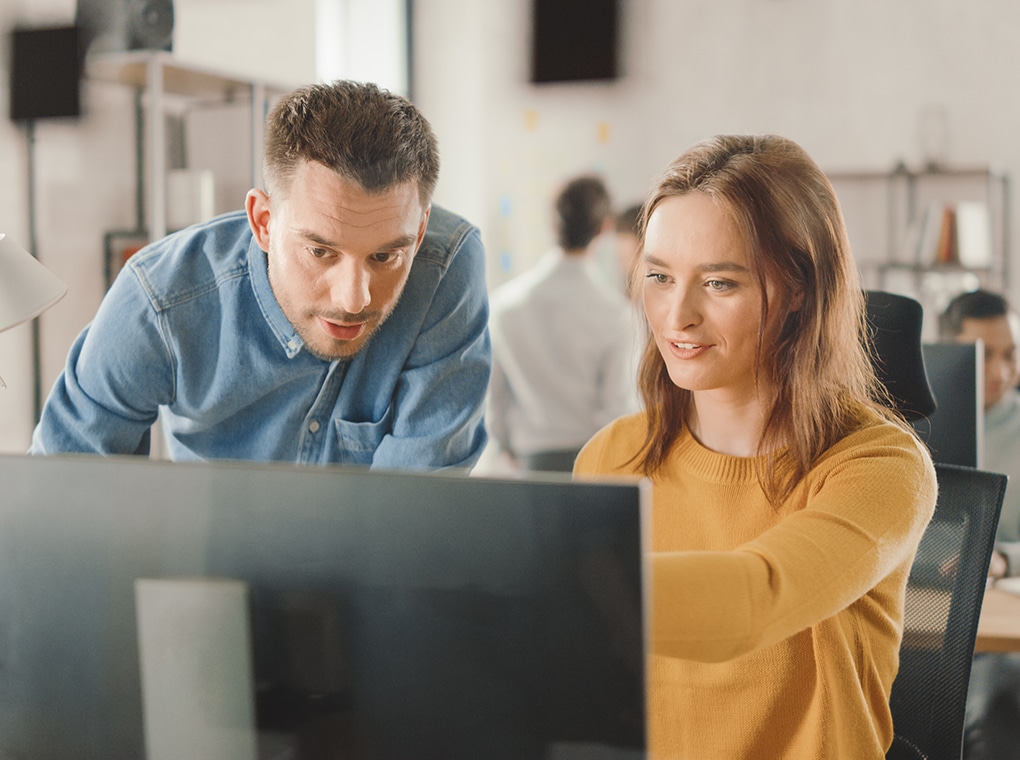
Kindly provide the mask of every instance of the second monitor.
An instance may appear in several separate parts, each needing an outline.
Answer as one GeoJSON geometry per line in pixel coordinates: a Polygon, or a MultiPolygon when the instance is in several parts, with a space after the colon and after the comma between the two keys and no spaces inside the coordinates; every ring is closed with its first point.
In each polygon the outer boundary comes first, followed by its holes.
{"type": "Polygon", "coordinates": [[[973,467],[982,467],[983,413],[984,383],[983,372],[983,356],[980,344],[925,343],[922,348],[928,380],[937,405],[935,413],[912,423],[915,429],[928,446],[934,461],[973,467]]]}

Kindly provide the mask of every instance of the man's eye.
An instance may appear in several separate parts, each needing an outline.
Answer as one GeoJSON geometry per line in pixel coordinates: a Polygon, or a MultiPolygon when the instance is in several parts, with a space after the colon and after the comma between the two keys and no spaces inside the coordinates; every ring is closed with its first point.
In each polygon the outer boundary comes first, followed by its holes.
{"type": "Polygon", "coordinates": [[[396,258],[398,254],[392,251],[387,251],[383,252],[374,253],[372,259],[378,263],[386,263],[390,262],[396,258]]]}
{"type": "Polygon", "coordinates": [[[314,247],[309,247],[308,250],[314,257],[318,258],[322,258],[328,254],[328,250],[324,248],[314,247]]]}

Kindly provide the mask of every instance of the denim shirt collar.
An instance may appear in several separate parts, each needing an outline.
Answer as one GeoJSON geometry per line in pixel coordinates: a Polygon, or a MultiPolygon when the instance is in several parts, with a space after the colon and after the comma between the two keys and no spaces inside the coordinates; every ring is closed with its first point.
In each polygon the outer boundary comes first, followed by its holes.
{"type": "Polygon", "coordinates": [[[260,247],[253,236],[249,244],[248,255],[248,265],[254,294],[263,316],[289,358],[293,359],[304,348],[304,343],[282,310],[273,292],[269,281],[267,255],[260,247]]]}

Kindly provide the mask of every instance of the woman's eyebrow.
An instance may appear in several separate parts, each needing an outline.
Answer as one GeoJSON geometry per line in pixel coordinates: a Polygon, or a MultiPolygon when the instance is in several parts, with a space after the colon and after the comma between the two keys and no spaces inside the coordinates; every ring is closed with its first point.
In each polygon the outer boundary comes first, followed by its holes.
{"type": "Polygon", "coordinates": [[[697,270],[705,272],[720,272],[724,271],[731,272],[750,272],[749,268],[745,265],[734,262],[727,262],[723,262],[709,263],[697,266],[697,270]]]}
{"type": "MultiPolygon", "coordinates": [[[[722,262],[712,262],[698,265],[696,269],[701,272],[709,273],[718,272],[750,272],[749,268],[745,265],[734,262],[724,261],[722,262]]],[[[651,254],[644,254],[643,259],[646,263],[656,266],[667,268],[669,267],[669,263],[651,254]]]]}

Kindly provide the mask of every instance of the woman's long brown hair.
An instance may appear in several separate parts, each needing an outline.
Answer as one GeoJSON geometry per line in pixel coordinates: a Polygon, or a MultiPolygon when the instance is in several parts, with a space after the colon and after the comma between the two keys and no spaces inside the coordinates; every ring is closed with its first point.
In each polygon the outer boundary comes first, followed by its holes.
{"type": "MultiPolygon", "coordinates": [[[[698,144],[675,159],[658,178],[642,210],[641,231],[663,199],[693,192],[703,193],[727,208],[747,245],[750,268],[763,293],[756,362],[758,387],[766,396],[766,417],[759,447],[765,463],[760,479],[769,501],[775,505],[787,498],[821,453],[859,426],[863,406],[910,429],[891,407],[886,392],[874,374],[865,322],[863,295],[835,191],[822,171],[798,144],[774,135],[753,136],[719,136],[698,144]],[[765,283],[772,283],[775,303],[769,302],[765,283]]],[[[653,337],[648,339],[639,369],[639,384],[648,419],[647,437],[637,457],[645,474],[653,475],[663,467],[689,416],[691,394],[672,383],[653,337]]]]}

